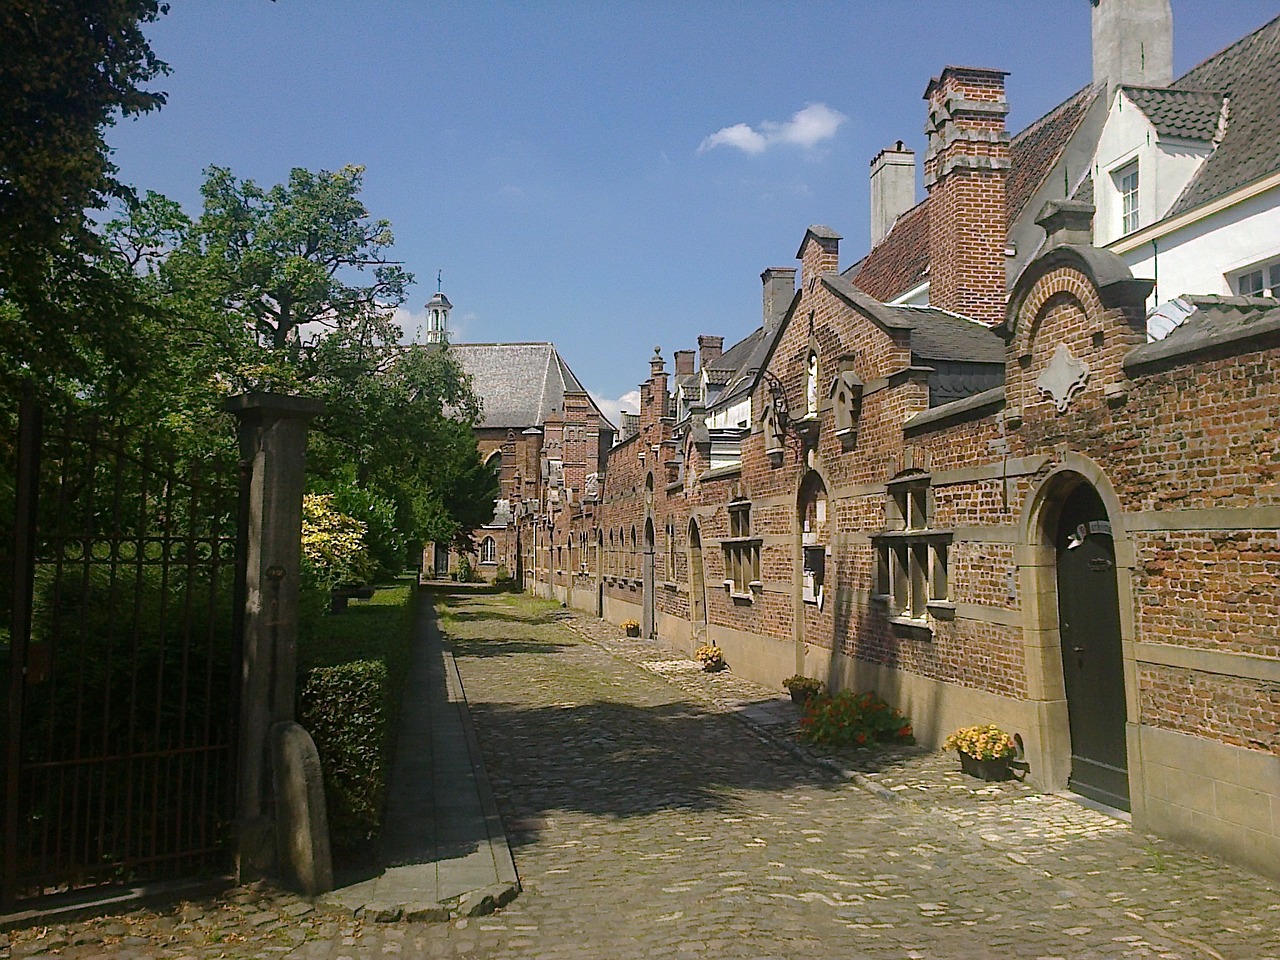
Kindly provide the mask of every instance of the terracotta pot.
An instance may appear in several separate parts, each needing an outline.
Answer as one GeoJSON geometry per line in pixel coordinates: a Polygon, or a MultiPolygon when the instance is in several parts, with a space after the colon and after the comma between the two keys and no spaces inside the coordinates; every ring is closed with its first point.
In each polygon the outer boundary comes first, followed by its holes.
{"type": "Polygon", "coordinates": [[[963,772],[969,775],[985,781],[1000,781],[1012,779],[1012,771],[1009,764],[1009,758],[979,759],[967,754],[962,751],[958,751],[963,772]]]}

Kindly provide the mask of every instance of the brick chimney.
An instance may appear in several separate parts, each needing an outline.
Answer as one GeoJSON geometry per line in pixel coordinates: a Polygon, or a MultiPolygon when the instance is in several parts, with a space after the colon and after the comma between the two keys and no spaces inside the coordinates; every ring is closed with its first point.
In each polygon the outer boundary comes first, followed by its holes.
{"type": "Polygon", "coordinates": [[[686,376],[695,373],[695,360],[696,352],[693,350],[679,350],[674,353],[675,374],[678,376],[686,376]]]}
{"type": "Polygon", "coordinates": [[[808,286],[823,273],[838,271],[838,259],[840,235],[829,227],[822,225],[811,225],[807,230],[796,256],[801,262],[801,275],[802,283],[808,286]]]}
{"type": "Polygon", "coordinates": [[[924,181],[929,193],[929,300],[932,305],[993,325],[1003,321],[1006,298],[1005,249],[1007,240],[1006,183],[1010,163],[1005,118],[1008,110],[1004,87],[1005,71],[950,66],[930,82],[924,96],[928,103],[928,150],[924,164],[924,181]]]}
{"type": "Polygon", "coordinates": [[[717,359],[722,355],[724,338],[722,336],[700,335],[698,339],[699,361],[699,369],[705,369],[709,364],[717,359]]]}
{"type": "Polygon", "coordinates": [[[668,415],[668,406],[667,375],[664,361],[660,353],[660,347],[655,346],[655,352],[650,361],[651,373],[648,383],[649,387],[649,398],[654,406],[652,412],[652,423],[668,415]]]}
{"type": "Polygon", "coordinates": [[[880,151],[871,162],[870,181],[871,241],[872,247],[889,233],[898,218],[915,205],[915,153],[900,140],[893,146],[880,151]]]}
{"type": "Polygon", "coordinates": [[[771,267],[762,272],[761,277],[763,288],[763,326],[767,334],[774,331],[784,316],[795,294],[795,280],[797,269],[790,267],[771,267]]]}

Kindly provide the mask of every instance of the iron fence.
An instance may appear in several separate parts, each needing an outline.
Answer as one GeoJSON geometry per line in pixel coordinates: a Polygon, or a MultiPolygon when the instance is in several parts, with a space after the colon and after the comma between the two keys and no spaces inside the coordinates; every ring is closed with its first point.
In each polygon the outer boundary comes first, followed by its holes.
{"type": "Polygon", "coordinates": [[[226,870],[234,796],[233,757],[242,573],[239,562],[238,481],[232,469],[180,456],[152,436],[72,420],[44,430],[38,409],[23,402],[2,488],[13,503],[0,522],[12,517],[3,564],[9,576],[8,637],[0,635],[0,672],[7,673],[8,708],[4,722],[3,905],[102,884],[145,881],[226,870]]]}

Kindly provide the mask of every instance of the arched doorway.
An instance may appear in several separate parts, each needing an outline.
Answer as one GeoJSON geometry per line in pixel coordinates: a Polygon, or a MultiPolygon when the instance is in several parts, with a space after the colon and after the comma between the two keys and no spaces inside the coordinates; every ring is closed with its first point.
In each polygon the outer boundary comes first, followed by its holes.
{"type": "Polygon", "coordinates": [[[651,638],[656,635],[654,592],[655,588],[654,578],[655,556],[655,532],[652,518],[648,517],[645,522],[644,533],[644,549],[642,561],[642,637],[651,638]]]}
{"type": "Polygon", "coordinates": [[[1054,540],[1060,645],[1071,742],[1071,770],[1067,784],[1079,794],[1127,811],[1130,805],[1126,735],[1126,709],[1115,547],[1104,502],[1093,487],[1084,482],[1070,491],[1063,502],[1054,540]]]}
{"type": "Polygon", "coordinates": [[[705,580],[699,528],[696,521],[691,519],[689,526],[690,611],[690,617],[695,640],[702,641],[706,631],[706,597],[705,580]]]}

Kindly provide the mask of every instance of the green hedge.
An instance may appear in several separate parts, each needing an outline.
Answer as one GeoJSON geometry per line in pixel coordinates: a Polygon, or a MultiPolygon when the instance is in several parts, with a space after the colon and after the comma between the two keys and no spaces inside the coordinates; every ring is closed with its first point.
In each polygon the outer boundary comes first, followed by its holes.
{"type": "Polygon", "coordinates": [[[403,585],[379,589],[369,602],[354,601],[345,613],[320,619],[312,631],[300,638],[299,659],[302,669],[298,710],[299,722],[310,733],[317,746],[324,778],[331,838],[335,859],[340,865],[369,861],[380,827],[404,679],[407,673],[417,590],[403,585]]]}

